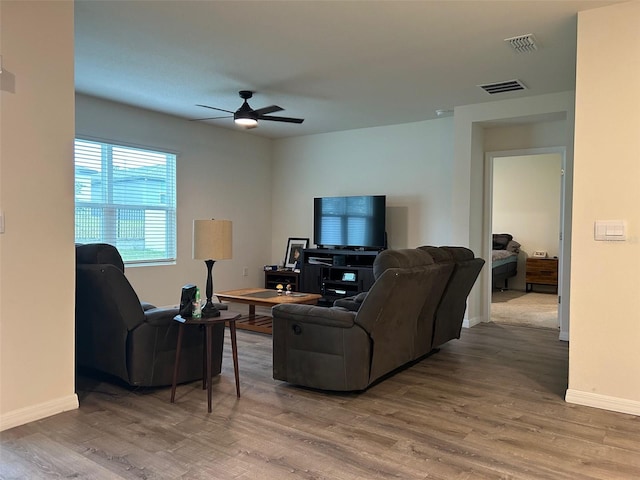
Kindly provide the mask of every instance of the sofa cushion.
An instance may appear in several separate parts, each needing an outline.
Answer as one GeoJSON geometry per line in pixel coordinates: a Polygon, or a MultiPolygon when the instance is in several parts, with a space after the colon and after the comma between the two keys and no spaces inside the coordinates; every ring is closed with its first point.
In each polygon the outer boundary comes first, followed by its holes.
{"type": "Polygon", "coordinates": [[[373,266],[373,270],[374,278],[379,278],[383,272],[390,268],[407,268],[420,267],[434,263],[433,258],[425,251],[417,249],[400,249],[396,250],[385,250],[378,255],[375,260],[373,266]]]}
{"type": "Polygon", "coordinates": [[[473,251],[465,247],[455,246],[443,246],[439,247],[450,254],[454,261],[459,262],[471,260],[475,258],[473,251]]]}
{"type": "Polygon", "coordinates": [[[452,262],[453,258],[450,252],[446,250],[439,247],[433,246],[421,246],[417,248],[424,251],[426,251],[431,256],[435,263],[452,262]]]}

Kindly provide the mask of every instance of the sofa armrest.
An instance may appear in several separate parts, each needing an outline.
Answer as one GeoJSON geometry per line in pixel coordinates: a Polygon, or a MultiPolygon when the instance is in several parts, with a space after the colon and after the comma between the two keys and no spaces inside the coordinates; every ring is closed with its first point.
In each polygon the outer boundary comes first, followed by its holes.
{"type": "Polygon", "coordinates": [[[156,306],[147,302],[143,301],[141,301],[141,306],[143,310],[144,311],[145,311],[156,308],[156,306]]]}
{"type": "Polygon", "coordinates": [[[314,324],[344,328],[350,328],[354,326],[354,321],[356,313],[341,307],[323,307],[311,305],[287,304],[281,304],[272,307],[272,315],[274,321],[282,320],[289,321],[294,321],[299,323],[314,324]]]}
{"type": "Polygon", "coordinates": [[[362,292],[357,295],[335,300],[333,304],[334,307],[342,307],[354,312],[358,311],[362,303],[366,297],[368,292],[362,292]]]}
{"type": "Polygon", "coordinates": [[[362,292],[354,296],[355,301],[361,303],[364,301],[368,294],[368,292],[362,292]]]}
{"type": "Polygon", "coordinates": [[[357,312],[361,304],[355,300],[355,297],[344,298],[338,299],[333,302],[333,307],[341,307],[353,312],[357,312]]]}
{"type": "Polygon", "coordinates": [[[179,314],[179,307],[161,307],[159,308],[154,308],[144,311],[145,319],[144,323],[153,326],[165,326],[170,324],[174,321],[173,318],[179,314]]]}

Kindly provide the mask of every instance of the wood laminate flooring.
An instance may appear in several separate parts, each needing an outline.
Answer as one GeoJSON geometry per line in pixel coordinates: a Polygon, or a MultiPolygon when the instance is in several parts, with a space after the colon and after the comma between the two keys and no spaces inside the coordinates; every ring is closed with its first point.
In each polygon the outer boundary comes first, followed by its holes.
{"type": "Polygon", "coordinates": [[[78,379],[80,408],[0,433],[0,479],[90,478],[95,479],[306,479],[357,480],[390,479],[640,479],[640,417],[567,404],[563,399],[567,384],[568,344],[557,340],[557,331],[490,323],[463,330],[462,337],[443,346],[440,352],[402,371],[362,393],[327,393],[296,387],[271,379],[271,336],[242,331],[238,332],[241,398],[237,400],[227,332],[222,375],[214,380],[213,412],[207,415],[206,396],[199,381],[177,387],[176,404],[169,404],[170,388],[132,390],[88,378],[78,379]]]}

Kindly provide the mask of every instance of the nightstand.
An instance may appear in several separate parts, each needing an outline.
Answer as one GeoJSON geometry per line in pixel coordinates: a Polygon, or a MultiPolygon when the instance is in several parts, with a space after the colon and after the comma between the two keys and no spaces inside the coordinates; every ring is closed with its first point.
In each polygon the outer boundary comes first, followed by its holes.
{"type": "Polygon", "coordinates": [[[531,257],[526,259],[526,276],[525,274],[526,288],[527,292],[532,291],[533,285],[545,285],[554,286],[557,294],[558,284],[558,258],[533,258],[531,257]]]}

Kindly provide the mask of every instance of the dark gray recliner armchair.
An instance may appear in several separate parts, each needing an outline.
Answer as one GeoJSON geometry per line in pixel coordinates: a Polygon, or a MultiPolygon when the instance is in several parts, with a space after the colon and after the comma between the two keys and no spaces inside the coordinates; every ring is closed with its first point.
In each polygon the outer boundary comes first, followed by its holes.
{"type": "Polygon", "coordinates": [[[451,273],[452,265],[436,264],[427,252],[416,249],[386,250],[377,256],[373,267],[381,272],[356,312],[340,307],[324,307],[305,305],[285,304],[272,307],[273,325],[273,377],[293,384],[326,390],[345,391],[363,390],[385,375],[421,357],[421,349],[417,349],[419,332],[427,332],[431,337],[433,315],[428,326],[419,327],[419,319],[427,297],[437,306],[441,297],[432,292],[442,288],[438,279],[451,273]]]}
{"type": "MultiPolygon", "coordinates": [[[[107,244],[76,245],[76,362],[78,367],[96,370],[116,377],[133,386],[164,386],[172,384],[178,329],[178,323],[172,319],[178,314],[178,308],[157,308],[147,303],[141,302],[124,274],[124,264],[117,248],[107,244]]],[[[203,367],[203,335],[198,328],[184,329],[182,343],[180,369],[178,373],[178,383],[202,379],[203,367]]],[[[224,334],[224,324],[214,326],[212,372],[219,375],[221,368],[224,334]]],[[[178,299],[180,292],[175,292],[178,299]]]]}

